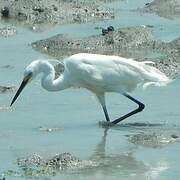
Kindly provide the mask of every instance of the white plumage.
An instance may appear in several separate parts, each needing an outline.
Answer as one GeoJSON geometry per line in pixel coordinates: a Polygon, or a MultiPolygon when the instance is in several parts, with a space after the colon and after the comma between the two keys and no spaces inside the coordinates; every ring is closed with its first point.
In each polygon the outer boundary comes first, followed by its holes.
{"type": "Polygon", "coordinates": [[[170,81],[164,74],[154,67],[148,65],[154,63],[149,61],[139,62],[135,61],[132,59],[128,59],[116,56],[110,56],[94,54],[75,54],[64,61],[65,67],[65,76],[69,73],[68,81],[74,86],[84,87],[94,91],[94,93],[117,92],[123,93],[124,92],[130,92],[135,89],[138,85],[142,84],[144,87],[150,84],[153,84],[159,86],[165,85],[170,81]]]}
{"type": "Polygon", "coordinates": [[[54,68],[48,61],[42,60],[38,60],[34,61],[25,69],[24,78],[23,82],[27,81],[24,86],[22,83],[11,104],[12,105],[24,87],[31,78],[35,78],[36,74],[43,73],[42,79],[41,81],[42,87],[50,91],[58,91],[72,87],[80,87],[85,88],[93,92],[98,98],[103,108],[107,121],[110,121],[107,111],[104,96],[106,92],[117,92],[122,94],[130,99],[139,105],[138,109],[137,109],[114,121],[111,123],[115,124],[132,115],[143,110],[144,106],[143,104],[126,93],[131,92],[139,85],[145,87],[149,85],[163,86],[170,82],[170,79],[164,74],[156,68],[149,64],[154,64],[153,62],[147,61],[142,62],[138,62],[132,59],[128,59],[116,56],[99,55],[97,54],[79,53],[81,54],[76,54],[69,57],[64,60],[64,72],[59,78],[55,79],[55,72],[54,68]]]}

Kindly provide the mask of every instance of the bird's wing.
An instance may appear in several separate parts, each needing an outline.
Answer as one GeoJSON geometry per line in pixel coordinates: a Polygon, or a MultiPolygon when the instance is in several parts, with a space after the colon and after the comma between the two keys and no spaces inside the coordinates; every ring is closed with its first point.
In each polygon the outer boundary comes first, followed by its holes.
{"type": "MultiPolygon", "coordinates": [[[[97,59],[91,58],[93,59],[84,59],[77,63],[76,66],[77,71],[79,75],[78,74],[79,79],[84,83],[81,84],[87,84],[87,86],[97,88],[103,89],[107,91],[116,91],[120,92],[125,91],[132,91],[136,86],[139,79],[138,75],[136,71],[134,71],[133,66],[128,66],[126,62],[117,61],[114,59],[97,59]]],[[[77,73],[76,76],[77,78],[77,73]]]]}
{"type": "Polygon", "coordinates": [[[68,65],[72,76],[78,81],[75,82],[81,82],[80,86],[86,84],[87,84],[91,87],[97,88],[98,87],[102,89],[104,88],[104,91],[131,91],[138,86],[137,85],[146,83],[151,82],[155,82],[155,84],[162,82],[167,82],[167,77],[157,69],[155,67],[151,66],[152,62],[144,61],[146,62],[138,62],[132,59],[129,59],[116,56],[109,56],[93,54],[77,54],[70,57],[68,61],[68,65]]]}

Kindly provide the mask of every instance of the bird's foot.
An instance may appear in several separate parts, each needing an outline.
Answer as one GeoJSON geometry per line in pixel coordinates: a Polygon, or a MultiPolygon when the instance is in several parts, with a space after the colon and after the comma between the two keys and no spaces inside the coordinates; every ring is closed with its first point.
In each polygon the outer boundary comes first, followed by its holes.
{"type": "Polygon", "coordinates": [[[112,122],[106,121],[99,121],[98,125],[101,127],[105,128],[112,127],[114,124],[112,122]]]}

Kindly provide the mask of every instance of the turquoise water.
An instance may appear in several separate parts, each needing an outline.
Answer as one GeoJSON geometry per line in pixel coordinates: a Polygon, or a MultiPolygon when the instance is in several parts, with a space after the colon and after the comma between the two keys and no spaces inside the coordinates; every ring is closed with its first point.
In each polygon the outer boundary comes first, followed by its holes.
{"type": "MultiPolygon", "coordinates": [[[[106,136],[104,136],[105,129],[98,126],[98,122],[104,120],[104,116],[100,106],[92,94],[86,90],[80,89],[70,89],[65,91],[52,93],[47,92],[40,87],[39,78],[27,86],[15,104],[12,108],[7,108],[9,105],[14,94],[0,94],[0,103],[0,173],[9,169],[17,169],[16,158],[23,157],[35,153],[42,155],[44,157],[51,157],[57,153],[69,152],[81,159],[88,160],[92,160],[98,165],[88,169],[82,169],[78,172],[72,173],[59,173],[57,176],[49,178],[53,180],[60,179],[124,179],[130,179],[147,180],[152,179],[163,180],[176,179],[180,176],[179,167],[180,158],[179,153],[180,145],[178,142],[167,145],[161,148],[152,148],[141,145],[136,145],[128,141],[128,135],[132,135],[141,132],[145,133],[149,132],[158,133],[154,126],[144,127],[142,123],[147,123],[151,125],[156,124],[163,130],[164,126],[169,126],[169,131],[171,131],[171,127],[180,126],[179,119],[180,115],[179,106],[179,98],[180,80],[178,79],[167,86],[161,88],[155,87],[151,87],[145,90],[139,88],[132,94],[147,105],[143,112],[124,121],[124,125],[120,125],[114,128],[109,129],[106,136]],[[40,127],[47,128],[60,128],[56,131],[48,132],[40,131],[40,127]],[[133,124],[128,123],[141,123],[142,126],[133,124]]],[[[0,39],[0,85],[19,85],[22,79],[24,68],[33,60],[39,58],[48,58],[48,56],[39,53],[33,50],[28,44],[36,40],[46,38],[54,35],[60,33],[68,32],[74,35],[86,35],[97,34],[96,26],[104,26],[113,25],[116,27],[121,27],[150,24],[154,26],[155,36],[163,40],[169,41],[180,36],[179,22],[177,19],[172,21],[164,19],[152,14],[143,14],[127,10],[141,6],[146,2],[141,0],[132,5],[130,1],[125,1],[119,9],[124,9],[116,20],[78,25],[68,25],[52,27],[43,32],[34,32],[24,27],[17,26],[18,34],[13,37],[0,39]],[[1,68],[4,65],[11,65],[12,69],[1,68]]],[[[134,104],[119,94],[109,94],[107,97],[107,104],[110,115],[113,119],[135,108],[134,104]]],[[[15,177],[7,177],[7,179],[15,179],[15,177]]]]}

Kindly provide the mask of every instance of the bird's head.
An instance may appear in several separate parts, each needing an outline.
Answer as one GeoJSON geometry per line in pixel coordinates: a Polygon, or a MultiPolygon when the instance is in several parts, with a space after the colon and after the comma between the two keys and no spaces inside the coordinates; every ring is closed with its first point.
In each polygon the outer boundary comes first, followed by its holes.
{"type": "Polygon", "coordinates": [[[55,73],[54,68],[52,64],[49,62],[55,62],[59,64],[59,63],[64,67],[58,60],[52,59],[49,59],[45,60],[36,60],[30,63],[26,68],[24,72],[24,77],[22,82],[13,99],[10,105],[11,107],[16,100],[26,85],[39,74],[43,73],[46,74],[50,74],[54,77],[51,79],[54,79],[55,73]]]}
{"type": "Polygon", "coordinates": [[[27,66],[24,72],[24,77],[22,82],[13,99],[10,105],[11,107],[13,104],[16,100],[24,88],[31,80],[35,78],[38,73],[38,67],[39,61],[33,61],[32,63],[27,66]]]}

